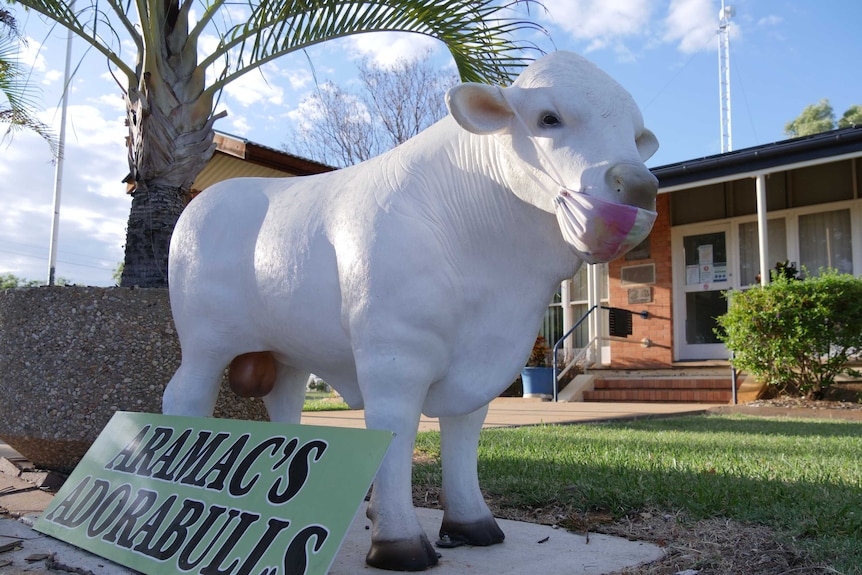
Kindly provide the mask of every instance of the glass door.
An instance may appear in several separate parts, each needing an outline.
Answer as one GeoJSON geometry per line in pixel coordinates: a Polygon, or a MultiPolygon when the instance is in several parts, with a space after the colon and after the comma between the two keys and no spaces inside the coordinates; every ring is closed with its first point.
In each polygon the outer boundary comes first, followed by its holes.
{"type": "Polygon", "coordinates": [[[677,286],[682,286],[683,290],[675,290],[675,335],[677,360],[690,360],[726,359],[729,352],[714,332],[718,326],[716,318],[727,312],[727,303],[722,293],[731,288],[730,274],[731,266],[729,255],[733,253],[729,244],[729,225],[714,226],[699,226],[697,233],[683,234],[676,241],[675,254],[677,286]]]}

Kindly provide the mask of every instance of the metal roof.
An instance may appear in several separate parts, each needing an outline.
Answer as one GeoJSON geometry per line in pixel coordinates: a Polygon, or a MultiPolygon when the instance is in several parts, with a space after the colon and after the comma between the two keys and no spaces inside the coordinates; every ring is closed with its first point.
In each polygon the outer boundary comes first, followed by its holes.
{"type": "Polygon", "coordinates": [[[768,144],[652,168],[651,172],[659,179],[659,194],[717,182],[740,179],[757,175],[862,156],[862,126],[854,126],[808,136],[790,139],[768,144]]]}

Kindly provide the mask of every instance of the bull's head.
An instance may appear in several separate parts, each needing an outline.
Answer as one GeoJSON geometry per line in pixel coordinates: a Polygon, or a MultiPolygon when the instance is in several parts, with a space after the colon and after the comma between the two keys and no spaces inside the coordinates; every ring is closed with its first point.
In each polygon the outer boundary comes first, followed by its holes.
{"type": "Polygon", "coordinates": [[[587,262],[594,263],[614,259],[635,246],[648,235],[656,216],[655,203],[658,182],[643,163],[658,150],[658,141],[652,132],[645,128],[642,116],[631,95],[610,77],[584,58],[569,52],[554,52],[532,63],[509,88],[470,83],[454,87],[447,95],[447,104],[454,119],[468,132],[492,136],[503,153],[501,158],[511,189],[521,198],[545,211],[556,213],[563,236],[572,249],[587,262]]]}

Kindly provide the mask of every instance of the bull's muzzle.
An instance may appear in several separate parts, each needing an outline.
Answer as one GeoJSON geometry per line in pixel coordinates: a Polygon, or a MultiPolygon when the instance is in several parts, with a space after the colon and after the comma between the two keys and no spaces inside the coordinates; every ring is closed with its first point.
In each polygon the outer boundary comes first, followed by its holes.
{"type": "Polygon", "coordinates": [[[643,164],[620,163],[613,166],[606,173],[606,185],[618,194],[616,201],[619,203],[637,207],[651,211],[655,211],[658,180],[643,164]]]}

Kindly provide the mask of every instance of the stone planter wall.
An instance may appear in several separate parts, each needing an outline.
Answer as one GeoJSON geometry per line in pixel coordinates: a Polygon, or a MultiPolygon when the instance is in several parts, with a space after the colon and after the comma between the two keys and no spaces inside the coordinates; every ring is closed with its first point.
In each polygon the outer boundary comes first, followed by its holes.
{"type": "MultiPolygon", "coordinates": [[[[170,311],[167,289],[59,287],[18,288],[0,291],[0,438],[40,468],[68,472],[72,470],[112,416],[117,410],[160,413],[163,389],[179,365],[180,350],[170,311]]],[[[215,416],[266,421],[267,413],[262,401],[240,398],[231,392],[223,381],[215,416]]]]}

